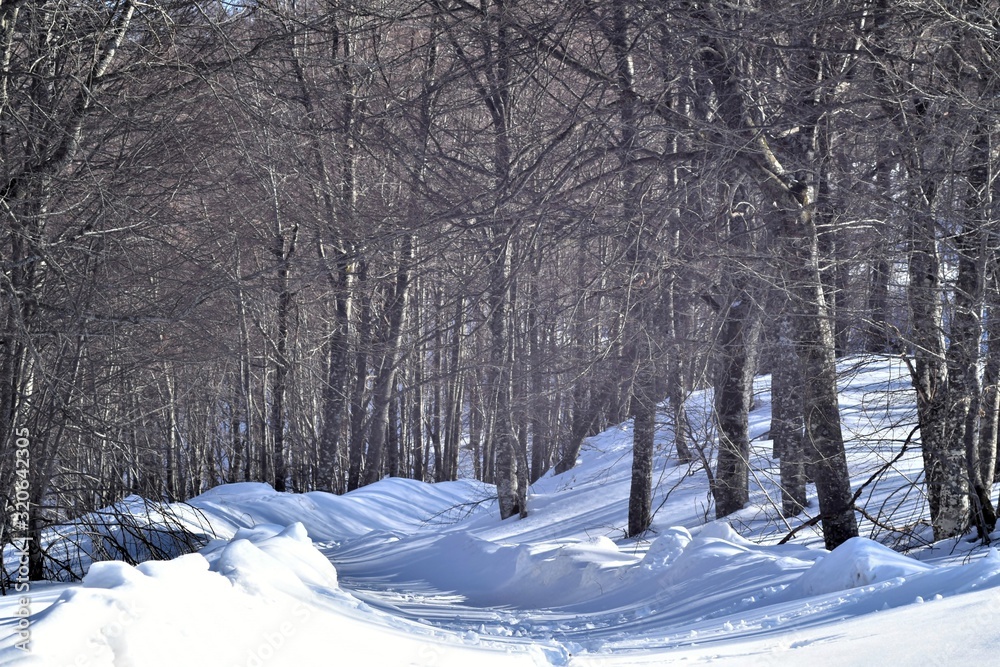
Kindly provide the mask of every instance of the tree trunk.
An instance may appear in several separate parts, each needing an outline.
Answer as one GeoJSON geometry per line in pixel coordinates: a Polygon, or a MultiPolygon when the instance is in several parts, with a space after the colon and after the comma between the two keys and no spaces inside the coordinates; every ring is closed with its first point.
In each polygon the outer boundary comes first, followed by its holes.
{"type": "Polygon", "coordinates": [[[400,420],[400,403],[399,396],[394,392],[390,401],[387,419],[386,438],[386,475],[390,477],[400,477],[400,456],[402,440],[401,434],[405,435],[400,420]]]}
{"type": "Polygon", "coordinates": [[[411,237],[406,237],[395,282],[386,301],[386,310],[385,317],[388,321],[386,332],[382,341],[381,362],[374,381],[366,461],[365,483],[370,484],[380,480],[385,456],[385,437],[388,426],[388,410],[393,394],[397,362],[401,345],[403,320],[406,313],[410,279],[410,266],[413,256],[413,241],[411,237]]]}
{"type": "Polygon", "coordinates": [[[979,420],[982,392],[979,374],[983,331],[982,320],[990,241],[989,181],[990,145],[988,132],[980,121],[974,136],[969,174],[969,192],[965,200],[966,218],[963,231],[955,236],[955,247],[958,254],[958,271],[954,293],[954,304],[947,357],[948,364],[949,428],[952,438],[960,438],[964,445],[971,496],[970,500],[971,520],[978,528],[981,536],[985,538],[995,529],[997,519],[990,495],[990,482],[983,475],[983,462],[980,447],[979,420]]]}
{"type": "Polygon", "coordinates": [[[996,257],[990,260],[990,274],[986,296],[987,312],[986,322],[987,348],[983,379],[983,389],[980,428],[980,452],[981,478],[989,489],[996,481],[998,466],[998,426],[1000,422],[1000,348],[1000,291],[998,291],[996,257]]]}
{"type": "MultiPolygon", "coordinates": [[[[655,440],[656,400],[647,393],[635,392],[633,396],[633,436],[631,477],[628,510],[628,537],[636,537],[644,533],[650,526],[652,519],[652,468],[655,440]]],[[[651,383],[643,382],[639,386],[645,388],[651,383]]]]}
{"type": "Polygon", "coordinates": [[[827,311],[827,305],[819,272],[817,235],[811,212],[814,203],[809,196],[810,187],[806,186],[801,193],[803,197],[798,212],[780,212],[776,217],[783,222],[778,227],[786,280],[791,290],[793,330],[800,368],[805,384],[803,412],[805,425],[805,457],[815,479],[826,547],[831,550],[858,534],[839,412],[834,334],[827,311]]]}
{"type": "Polygon", "coordinates": [[[349,265],[345,257],[339,257],[335,275],[330,275],[331,287],[335,292],[334,303],[334,318],[326,345],[327,370],[325,383],[322,390],[322,427],[319,438],[319,457],[318,486],[320,491],[343,492],[343,481],[341,440],[343,423],[347,407],[349,367],[351,303],[351,281],[349,265]]]}
{"type": "MultiPolygon", "coordinates": [[[[686,408],[686,402],[690,389],[688,370],[692,362],[685,358],[685,350],[682,341],[687,334],[687,318],[683,306],[678,304],[679,278],[675,269],[668,270],[665,298],[667,302],[667,312],[671,314],[667,336],[671,343],[667,372],[667,387],[669,404],[672,418],[674,443],[676,454],[680,463],[689,464],[695,460],[688,443],[688,428],[686,408]]],[[[679,230],[672,230],[671,245],[675,259],[680,253],[679,230]]]]}
{"type": "Polygon", "coordinates": [[[865,351],[872,353],[891,353],[893,346],[893,339],[890,334],[888,326],[888,308],[890,263],[885,257],[878,257],[872,264],[870,271],[868,303],[868,319],[865,337],[865,351]]]}
{"type": "Polygon", "coordinates": [[[445,408],[443,396],[447,394],[444,386],[444,333],[445,329],[443,295],[440,288],[434,290],[435,308],[433,340],[433,351],[431,355],[432,373],[434,379],[430,406],[429,433],[430,441],[434,451],[434,461],[435,481],[439,482],[448,481],[448,458],[445,449],[445,435],[446,421],[442,415],[445,408]]]}
{"type": "Polygon", "coordinates": [[[446,419],[446,427],[444,441],[444,479],[453,480],[458,479],[461,437],[463,433],[462,417],[464,404],[464,374],[461,367],[462,345],[465,324],[464,319],[465,301],[460,295],[456,301],[452,324],[453,330],[449,348],[447,393],[447,403],[445,407],[446,419]]]}
{"type": "Polygon", "coordinates": [[[276,491],[282,492],[286,491],[287,471],[285,444],[286,411],[285,406],[288,374],[292,368],[288,356],[289,328],[292,306],[289,261],[295,251],[297,227],[293,227],[288,238],[282,227],[279,207],[277,201],[277,184],[272,181],[275,208],[274,212],[276,233],[273,242],[272,254],[279,264],[277,274],[278,288],[274,345],[274,365],[271,390],[271,410],[269,420],[272,435],[271,468],[273,472],[273,485],[276,491]]]}
{"type": "MultiPolygon", "coordinates": [[[[929,212],[917,215],[911,224],[908,299],[910,304],[914,359],[912,371],[913,383],[917,393],[917,409],[931,518],[935,539],[944,539],[964,533],[968,525],[969,511],[968,479],[963,439],[954,440],[948,437],[948,370],[943,327],[940,278],[940,260],[934,220],[929,212]]],[[[933,187],[926,184],[921,200],[929,206],[935,197],[933,187]]]]}
{"type": "Polygon", "coordinates": [[[743,287],[726,309],[719,342],[719,373],[715,387],[715,410],[719,440],[719,450],[712,492],[716,503],[716,518],[722,518],[743,508],[749,500],[749,466],[750,448],[748,421],[752,396],[756,351],[760,328],[753,298],[743,287]]]}
{"type": "MultiPolygon", "coordinates": [[[[422,314],[420,305],[415,303],[413,309],[414,329],[417,333],[418,341],[415,345],[415,349],[410,361],[412,369],[412,390],[410,410],[409,425],[412,441],[411,445],[412,473],[412,478],[419,481],[425,481],[426,477],[424,438],[424,384],[423,367],[426,351],[422,342],[423,334],[422,314]]],[[[420,293],[424,291],[420,289],[416,301],[420,301],[420,293]]]]}
{"type": "Polygon", "coordinates": [[[508,329],[510,317],[509,277],[512,247],[510,239],[497,239],[498,247],[494,248],[490,273],[491,277],[489,287],[489,328],[491,337],[490,362],[487,385],[492,395],[491,405],[492,423],[490,442],[495,451],[495,467],[494,482],[497,488],[501,520],[521,513],[523,509],[519,504],[517,441],[513,426],[511,401],[513,386],[508,329]]]}
{"type": "Polygon", "coordinates": [[[164,467],[165,495],[168,502],[175,502],[179,499],[183,500],[183,490],[178,488],[184,476],[180,465],[181,439],[179,428],[178,410],[176,399],[176,377],[167,363],[162,366],[164,391],[164,399],[166,406],[164,436],[164,467]]]}
{"type": "MultiPolygon", "coordinates": [[[[718,368],[715,383],[715,413],[719,442],[717,465],[712,491],[716,504],[716,517],[721,518],[742,509],[749,500],[749,415],[753,399],[753,380],[756,368],[761,321],[748,276],[737,269],[728,276],[729,295],[723,315],[717,350],[718,368]]],[[[749,211],[733,209],[727,217],[725,233],[736,252],[745,253],[752,250],[753,221],[749,211]]],[[[735,190],[740,201],[747,201],[743,186],[735,190]]]]}
{"type": "Polygon", "coordinates": [[[788,316],[781,316],[777,321],[777,353],[772,375],[771,395],[772,399],[772,414],[770,430],[775,458],[780,458],[780,478],[782,501],[782,512],[784,516],[795,516],[807,505],[807,479],[803,446],[803,388],[797,355],[793,341],[792,326],[788,316]]]}
{"type": "Polygon", "coordinates": [[[364,436],[368,404],[367,390],[368,368],[368,358],[372,324],[371,297],[369,293],[367,262],[363,259],[358,262],[356,283],[361,293],[359,319],[356,342],[353,384],[350,406],[350,427],[348,480],[347,489],[351,491],[361,486],[363,479],[365,463],[364,458],[364,436]]]}

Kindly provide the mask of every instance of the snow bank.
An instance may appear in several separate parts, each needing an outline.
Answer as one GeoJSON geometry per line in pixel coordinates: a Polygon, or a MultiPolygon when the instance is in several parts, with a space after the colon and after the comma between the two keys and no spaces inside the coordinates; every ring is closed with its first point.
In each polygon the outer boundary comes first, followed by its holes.
{"type": "Polygon", "coordinates": [[[311,538],[318,542],[341,543],[377,531],[410,532],[427,525],[452,524],[468,516],[487,511],[494,502],[492,490],[482,483],[470,480],[431,484],[403,478],[389,478],[342,496],[321,492],[298,494],[278,493],[268,484],[252,483],[231,484],[217,487],[191,500],[190,504],[212,518],[213,525],[225,525],[230,536],[237,530],[265,523],[283,526],[299,522],[303,524],[311,538]]]}
{"type": "MultiPolygon", "coordinates": [[[[196,550],[218,534],[217,529],[226,530],[223,523],[203,514],[198,508],[186,503],[160,503],[132,495],[109,507],[87,514],[65,524],[53,526],[43,531],[42,541],[48,557],[46,575],[48,579],[65,581],[80,579],[93,562],[105,560],[120,560],[133,563],[154,559],[167,559],[196,550]]],[[[21,554],[7,544],[3,554],[3,567],[9,572],[15,571],[21,554]]]]}
{"type": "MultiPolygon", "coordinates": [[[[185,503],[160,503],[133,495],[112,506],[44,531],[45,551],[64,566],[47,573],[51,580],[80,579],[94,561],[115,560],[137,563],[152,559],[164,559],[195,551],[213,539],[229,540],[240,531],[262,525],[283,526],[301,523],[310,537],[320,544],[339,545],[369,534],[390,533],[406,534],[426,526],[447,525],[488,512],[495,502],[487,485],[469,480],[432,484],[406,479],[392,478],[352,492],[349,497],[320,492],[301,494],[279,493],[266,483],[238,483],[219,486],[185,503]]],[[[2,561],[8,572],[15,572],[21,555],[8,544],[2,561]]]]}
{"type": "Polygon", "coordinates": [[[897,553],[873,541],[862,538],[852,538],[827,555],[820,557],[810,569],[789,586],[787,593],[804,597],[848,590],[859,587],[909,577],[916,574],[931,571],[934,567],[897,553]]]}
{"type": "Polygon", "coordinates": [[[184,665],[304,665],[359,662],[384,665],[411,664],[436,665],[496,664],[525,665],[550,664],[539,647],[496,647],[477,638],[463,638],[389,617],[366,606],[338,588],[336,568],[314,548],[301,523],[288,526],[264,525],[238,531],[231,541],[215,541],[199,553],[132,566],[118,561],[94,563],[80,585],[66,589],[54,604],[32,618],[30,655],[13,648],[11,639],[0,643],[0,664],[51,665],[113,665],[117,667],[152,667],[184,665]]]}

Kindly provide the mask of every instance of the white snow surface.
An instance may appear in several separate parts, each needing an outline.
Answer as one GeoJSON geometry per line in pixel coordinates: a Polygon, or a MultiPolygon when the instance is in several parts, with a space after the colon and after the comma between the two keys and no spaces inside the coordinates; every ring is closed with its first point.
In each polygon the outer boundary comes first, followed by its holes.
{"type": "MultiPolygon", "coordinates": [[[[777,461],[770,458],[768,377],[758,380],[757,408],[752,415],[752,499],[746,510],[714,522],[705,472],[697,465],[680,465],[671,451],[671,426],[664,411],[656,467],[653,529],[641,539],[624,539],[630,471],[631,425],[624,424],[588,440],[576,467],[563,475],[546,475],[531,488],[528,517],[500,522],[491,486],[467,480],[432,485],[394,477],[342,496],[278,493],[264,483],[224,485],[168,510],[176,525],[217,536],[198,552],[135,566],[115,561],[94,562],[80,583],[34,582],[29,592],[0,597],[0,665],[226,666],[383,665],[869,665],[891,659],[894,665],[990,664],[1000,652],[1000,554],[971,536],[931,545],[922,490],[919,442],[907,442],[915,420],[906,371],[897,360],[852,359],[841,366],[841,402],[854,489],[861,488],[861,535],[828,553],[814,527],[800,528],[784,545],[778,542],[818,511],[814,501],[803,515],[782,520],[778,512],[777,461]]],[[[709,394],[692,395],[696,437],[710,441],[709,394]]],[[[163,515],[138,499],[128,499],[120,506],[154,523],[163,515]]],[[[17,554],[7,550],[4,566],[16,567],[17,554]]]]}

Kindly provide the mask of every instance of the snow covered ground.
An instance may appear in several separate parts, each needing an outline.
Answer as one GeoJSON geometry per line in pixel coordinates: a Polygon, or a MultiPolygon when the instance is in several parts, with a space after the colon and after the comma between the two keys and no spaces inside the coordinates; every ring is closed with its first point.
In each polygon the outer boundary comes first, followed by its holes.
{"type": "MultiPolygon", "coordinates": [[[[231,666],[359,664],[370,665],[869,665],[890,659],[896,665],[944,665],[988,661],[1000,652],[1000,554],[970,539],[929,544],[918,442],[902,449],[913,428],[913,408],[905,368],[895,361],[854,359],[842,365],[842,407],[855,490],[862,486],[862,536],[830,553],[812,528],[801,529],[786,545],[777,543],[808,517],[779,518],[776,462],[770,458],[768,379],[763,377],[751,426],[754,443],[753,503],[728,521],[713,521],[706,476],[698,466],[680,466],[668,454],[669,424],[663,423],[657,469],[654,527],[644,539],[625,540],[631,433],[628,423],[588,440],[576,469],[559,476],[548,475],[532,487],[527,519],[499,522],[490,487],[468,480],[433,485],[393,478],[339,497],[321,493],[279,494],[261,483],[222,486],[172,509],[173,521],[217,537],[197,553],[133,566],[109,561],[94,563],[81,583],[34,583],[29,592],[0,597],[0,665],[231,666]]],[[[138,522],[162,519],[162,513],[135,498],[121,504],[138,522]]],[[[692,403],[705,414],[709,397],[696,394],[692,403]]],[[[18,555],[8,550],[4,562],[14,567],[18,555]]]]}

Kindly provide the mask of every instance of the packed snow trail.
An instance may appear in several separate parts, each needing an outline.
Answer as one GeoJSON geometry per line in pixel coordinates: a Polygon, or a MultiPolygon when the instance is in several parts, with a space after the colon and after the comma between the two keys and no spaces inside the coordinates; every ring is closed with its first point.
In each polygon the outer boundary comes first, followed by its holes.
{"type": "MultiPolygon", "coordinates": [[[[595,568],[595,560],[578,561],[578,552],[561,546],[548,551],[510,550],[506,566],[493,559],[478,558],[485,566],[475,587],[468,589],[466,573],[446,570],[448,560],[435,556],[441,567],[431,573],[422,562],[413,570],[421,575],[406,582],[378,567],[371,577],[343,578],[357,597],[390,613],[458,632],[471,628],[481,635],[556,640],[576,654],[666,649],[778,636],[837,623],[843,619],[890,610],[922,601],[930,602],[1000,584],[1000,557],[994,552],[966,566],[932,566],[898,554],[870,540],[855,538],[829,554],[797,546],[759,547],[717,530],[720,535],[689,538],[682,528],[653,542],[647,555],[636,563],[621,565],[610,559],[595,568]]],[[[455,549],[454,541],[442,539],[441,553],[455,549]]],[[[398,562],[394,557],[381,562],[394,571],[398,562]]],[[[406,553],[403,540],[393,552],[406,553]]]]}

